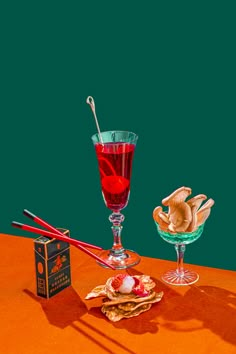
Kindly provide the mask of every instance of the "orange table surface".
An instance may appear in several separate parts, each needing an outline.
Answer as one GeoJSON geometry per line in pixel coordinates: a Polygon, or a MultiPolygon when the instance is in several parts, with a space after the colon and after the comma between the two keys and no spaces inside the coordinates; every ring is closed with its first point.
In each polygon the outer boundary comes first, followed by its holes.
{"type": "Polygon", "coordinates": [[[149,274],[155,282],[157,291],[164,291],[163,299],[158,303],[154,304],[150,310],[130,319],[124,319],[118,322],[110,322],[100,311],[102,299],[85,300],[86,294],[95,286],[106,282],[107,278],[120,272],[102,268],[90,257],[72,246],[71,251],[72,285],[58,294],[48,299],[36,296],[36,286],[34,262],[33,239],[0,234],[1,251],[0,256],[0,354],[38,354],[57,353],[135,354],[153,353],[168,354],[182,354],[186,353],[207,354],[236,353],[236,272],[193,265],[187,265],[199,273],[200,278],[198,282],[190,286],[169,286],[161,281],[161,274],[176,265],[172,262],[153,258],[142,257],[139,265],[125,272],[132,275],[141,274],[149,274]]]}

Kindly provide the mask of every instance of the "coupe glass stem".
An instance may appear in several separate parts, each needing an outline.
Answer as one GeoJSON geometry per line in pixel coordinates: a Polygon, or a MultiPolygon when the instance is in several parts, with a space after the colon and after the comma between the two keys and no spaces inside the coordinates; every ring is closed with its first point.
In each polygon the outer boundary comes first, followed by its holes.
{"type": "Polygon", "coordinates": [[[177,255],[177,272],[180,276],[184,276],[184,266],[183,268],[184,260],[184,254],[186,247],[184,244],[176,244],[175,247],[177,255]]]}
{"type": "Polygon", "coordinates": [[[111,254],[114,255],[120,255],[124,253],[124,249],[121,242],[121,234],[122,228],[123,228],[121,224],[124,220],[124,215],[119,212],[113,212],[109,217],[110,222],[114,223],[113,224],[112,229],[114,239],[113,242],[113,246],[111,250],[111,254]]]}

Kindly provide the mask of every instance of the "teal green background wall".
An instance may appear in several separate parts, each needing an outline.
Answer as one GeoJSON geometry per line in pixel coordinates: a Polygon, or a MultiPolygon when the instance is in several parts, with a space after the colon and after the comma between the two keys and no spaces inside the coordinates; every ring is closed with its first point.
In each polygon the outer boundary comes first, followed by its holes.
{"type": "Polygon", "coordinates": [[[111,247],[112,239],[109,220],[109,212],[102,201],[96,160],[91,138],[96,129],[90,108],[86,103],[87,96],[92,95],[95,99],[97,113],[102,130],[117,129],[135,131],[139,136],[134,162],[130,203],[124,211],[125,217],[123,236],[124,247],[129,247],[146,256],[176,260],[174,248],[158,237],[152,217],[152,210],[173,190],[184,185],[192,188],[193,194],[203,193],[216,200],[211,215],[207,222],[203,236],[195,243],[187,247],[185,262],[236,270],[235,191],[235,79],[235,14],[232,2],[163,2],[147,1],[138,3],[134,1],[119,2],[101,1],[77,2],[46,1],[38,2],[22,1],[0,5],[1,49],[0,83],[1,87],[0,138],[1,157],[0,192],[1,200],[0,233],[34,236],[11,227],[11,220],[30,223],[22,214],[24,207],[56,226],[69,228],[74,237],[106,247],[111,247]]]}

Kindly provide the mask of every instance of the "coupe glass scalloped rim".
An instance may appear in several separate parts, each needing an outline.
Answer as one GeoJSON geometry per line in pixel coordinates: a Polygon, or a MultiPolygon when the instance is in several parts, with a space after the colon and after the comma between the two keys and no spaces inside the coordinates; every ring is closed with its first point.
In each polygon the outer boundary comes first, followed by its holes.
{"type": "Polygon", "coordinates": [[[197,229],[193,231],[189,232],[179,232],[175,233],[166,231],[161,229],[158,223],[155,221],[156,226],[159,234],[166,242],[173,244],[181,243],[182,244],[189,244],[197,240],[201,235],[204,229],[205,223],[199,225],[197,229]]]}

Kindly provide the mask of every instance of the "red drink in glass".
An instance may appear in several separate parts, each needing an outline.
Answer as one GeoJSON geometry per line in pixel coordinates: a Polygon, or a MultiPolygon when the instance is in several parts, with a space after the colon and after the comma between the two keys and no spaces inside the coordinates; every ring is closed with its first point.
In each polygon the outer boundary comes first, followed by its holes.
{"type": "Polygon", "coordinates": [[[123,143],[122,142],[118,144],[116,143],[111,143],[101,144],[99,143],[95,144],[95,148],[98,160],[101,183],[102,192],[106,206],[113,211],[117,212],[125,207],[128,203],[129,196],[130,190],[130,182],[132,166],[132,162],[135,148],[135,144],[123,143]]]}
{"type": "Polygon", "coordinates": [[[127,131],[108,131],[104,132],[101,132],[92,136],[92,140],[94,145],[98,162],[102,193],[105,204],[113,212],[109,217],[109,219],[112,224],[113,240],[113,247],[109,250],[103,250],[98,256],[111,265],[116,269],[123,269],[131,267],[139,263],[140,259],[137,253],[131,250],[124,249],[121,240],[122,223],[124,220],[124,216],[121,212],[127,205],[129,201],[132,166],[134,153],[138,137],[135,133],[127,131]]]}

